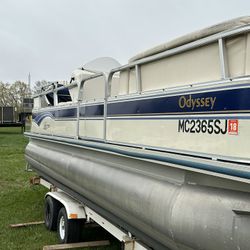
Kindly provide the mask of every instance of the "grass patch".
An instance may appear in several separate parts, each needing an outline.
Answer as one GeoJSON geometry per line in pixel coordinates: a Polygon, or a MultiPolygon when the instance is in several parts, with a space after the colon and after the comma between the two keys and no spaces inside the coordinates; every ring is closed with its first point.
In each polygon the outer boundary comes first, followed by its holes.
{"type": "MultiPolygon", "coordinates": [[[[45,229],[44,225],[40,225],[23,228],[13,229],[9,228],[10,224],[20,223],[43,220],[43,207],[44,195],[48,190],[41,186],[30,186],[28,179],[36,173],[24,171],[26,163],[24,157],[24,150],[29,140],[23,136],[20,128],[0,128],[0,249],[41,249],[45,245],[56,244],[58,243],[56,234],[45,229]]],[[[110,238],[112,245],[107,247],[90,248],[93,250],[116,250],[120,249],[120,244],[104,232],[96,232],[90,234],[90,239],[95,240],[94,234],[98,235],[97,239],[101,237],[110,238]]]]}

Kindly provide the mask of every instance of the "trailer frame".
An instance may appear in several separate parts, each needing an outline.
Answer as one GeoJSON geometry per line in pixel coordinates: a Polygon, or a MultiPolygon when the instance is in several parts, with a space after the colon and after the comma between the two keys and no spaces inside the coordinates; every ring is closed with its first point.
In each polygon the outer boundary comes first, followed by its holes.
{"type": "Polygon", "coordinates": [[[68,219],[72,219],[76,220],[83,219],[88,223],[94,222],[96,223],[107,231],[123,244],[123,250],[149,250],[149,248],[142,243],[137,239],[129,232],[128,232],[116,225],[115,225],[109,221],[92,209],[76,199],[64,191],[58,188],[46,180],[40,177],[36,177],[30,180],[32,184],[39,184],[51,190],[45,194],[45,198],[47,197],[51,197],[57,201],[60,202],[67,212],[68,219]]]}

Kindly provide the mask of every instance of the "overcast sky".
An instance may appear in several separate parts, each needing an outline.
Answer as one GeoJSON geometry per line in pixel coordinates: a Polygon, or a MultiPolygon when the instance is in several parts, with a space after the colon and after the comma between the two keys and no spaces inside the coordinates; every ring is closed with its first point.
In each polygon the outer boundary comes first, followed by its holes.
{"type": "Polygon", "coordinates": [[[33,84],[36,80],[69,80],[72,71],[76,68],[97,57],[109,56],[113,57],[123,64],[127,63],[128,59],[139,52],[187,33],[233,18],[250,14],[250,0],[122,0],[0,0],[0,81],[9,82],[20,80],[27,82],[28,75],[30,71],[33,84]]]}

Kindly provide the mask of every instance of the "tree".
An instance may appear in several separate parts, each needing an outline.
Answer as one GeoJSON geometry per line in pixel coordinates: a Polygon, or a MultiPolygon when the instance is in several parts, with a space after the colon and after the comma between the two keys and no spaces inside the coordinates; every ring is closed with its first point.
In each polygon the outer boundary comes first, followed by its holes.
{"type": "Polygon", "coordinates": [[[0,106],[11,106],[11,102],[9,96],[9,84],[7,83],[0,82],[0,106]]]}
{"type": "Polygon", "coordinates": [[[45,81],[46,80],[42,80],[40,81],[36,81],[34,85],[33,90],[32,89],[33,94],[37,94],[41,92],[41,88],[44,86],[48,85],[49,82],[45,81]]]}
{"type": "Polygon", "coordinates": [[[18,113],[22,111],[22,108],[23,98],[28,97],[30,97],[31,93],[31,91],[28,84],[25,83],[20,81],[16,81],[14,84],[0,82],[0,106],[13,106],[18,113]]]}

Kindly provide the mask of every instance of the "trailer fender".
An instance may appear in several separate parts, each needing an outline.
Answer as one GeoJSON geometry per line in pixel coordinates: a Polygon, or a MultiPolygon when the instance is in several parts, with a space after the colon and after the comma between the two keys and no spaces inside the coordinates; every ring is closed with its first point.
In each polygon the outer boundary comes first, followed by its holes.
{"type": "Polygon", "coordinates": [[[65,207],[67,214],[68,219],[85,219],[87,218],[83,204],[82,204],[75,200],[64,192],[62,191],[56,191],[54,192],[50,192],[46,193],[45,198],[48,196],[50,196],[54,198],[54,199],[58,201],[65,207]]]}

